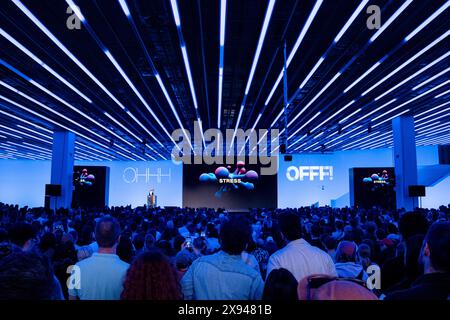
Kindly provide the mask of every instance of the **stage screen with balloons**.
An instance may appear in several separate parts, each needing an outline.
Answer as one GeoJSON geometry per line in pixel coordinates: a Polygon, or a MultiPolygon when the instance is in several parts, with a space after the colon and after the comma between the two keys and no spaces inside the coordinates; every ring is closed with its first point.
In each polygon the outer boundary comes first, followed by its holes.
{"type": "Polygon", "coordinates": [[[269,208],[277,208],[277,175],[261,175],[261,164],[253,164],[248,157],[245,161],[239,161],[235,160],[233,163],[209,165],[205,164],[183,164],[183,206],[197,208],[220,208],[238,210],[247,210],[254,207],[269,208]]]}
{"type": "Polygon", "coordinates": [[[73,182],[72,205],[73,208],[103,208],[107,203],[108,194],[107,189],[109,177],[109,168],[104,166],[74,166],[73,175],[73,182]]]}
{"type": "Polygon", "coordinates": [[[395,209],[396,205],[395,180],[394,168],[390,167],[380,167],[378,168],[354,168],[350,169],[350,179],[353,179],[353,188],[354,200],[353,205],[365,208],[370,208],[375,206],[387,209],[395,209]]]}

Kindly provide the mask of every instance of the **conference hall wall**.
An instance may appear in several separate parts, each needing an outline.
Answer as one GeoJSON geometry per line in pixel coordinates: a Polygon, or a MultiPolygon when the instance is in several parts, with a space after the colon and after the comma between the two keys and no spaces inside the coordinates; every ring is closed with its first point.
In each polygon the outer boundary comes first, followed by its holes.
{"type": "MultiPolygon", "coordinates": [[[[380,149],[364,151],[345,151],[328,154],[294,155],[292,162],[284,162],[282,156],[279,162],[278,181],[278,206],[282,208],[289,207],[307,206],[315,204],[340,207],[349,205],[349,169],[353,167],[393,167],[392,149],[380,149]],[[305,174],[313,172],[312,177],[305,174]]],[[[103,162],[75,162],[75,165],[106,166],[110,167],[109,199],[109,205],[126,205],[139,206],[146,203],[146,196],[153,187],[158,198],[158,204],[162,206],[182,206],[182,165],[178,165],[169,160],[152,162],[121,162],[117,161],[103,162]]],[[[0,160],[0,168],[2,175],[0,182],[0,202],[32,206],[44,206],[45,184],[50,183],[51,161],[11,160],[0,160]]],[[[436,207],[450,202],[448,188],[450,181],[450,166],[439,165],[437,147],[418,147],[417,152],[419,171],[419,184],[422,182],[427,185],[427,197],[423,199],[423,205],[429,207],[436,207]]]]}
{"type": "MultiPolygon", "coordinates": [[[[109,206],[124,205],[140,206],[146,204],[148,194],[150,189],[155,189],[158,205],[165,206],[182,206],[182,165],[177,165],[170,161],[133,162],[109,161],[105,162],[75,161],[75,165],[98,166],[106,166],[110,168],[109,185],[109,206]]],[[[44,205],[45,185],[50,183],[51,169],[51,161],[15,160],[0,160],[0,168],[4,175],[0,181],[0,202],[18,204],[22,206],[27,205],[32,207],[44,205]]]]}
{"type": "MultiPolygon", "coordinates": [[[[322,206],[327,205],[335,207],[341,207],[350,205],[349,188],[349,169],[355,167],[394,167],[392,149],[376,149],[374,150],[353,150],[319,154],[302,154],[294,155],[292,161],[285,162],[282,156],[279,162],[278,185],[278,205],[280,208],[317,205],[322,206]]],[[[437,147],[433,146],[417,147],[418,174],[419,184],[428,175],[429,167],[439,163],[437,147]]],[[[428,197],[426,203],[430,208],[449,202],[448,195],[440,192],[432,192],[431,188],[427,188],[428,197]]]]}

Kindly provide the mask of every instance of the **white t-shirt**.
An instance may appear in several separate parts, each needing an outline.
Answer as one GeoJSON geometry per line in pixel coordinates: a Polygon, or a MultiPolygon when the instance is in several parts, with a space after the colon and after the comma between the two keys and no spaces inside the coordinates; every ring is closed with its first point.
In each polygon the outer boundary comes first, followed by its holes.
{"type": "Polygon", "coordinates": [[[327,253],[316,247],[312,246],[306,241],[302,239],[292,241],[281,249],[272,254],[269,259],[267,269],[267,276],[274,269],[284,268],[291,272],[298,281],[302,280],[304,277],[316,274],[320,274],[333,276],[337,276],[337,275],[334,263],[332,259],[327,253]]]}
{"type": "MultiPolygon", "coordinates": [[[[69,295],[77,297],[81,300],[119,300],[123,289],[123,283],[125,279],[126,273],[129,267],[129,263],[123,262],[116,254],[108,254],[94,253],[91,257],[83,260],[77,263],[76,266],[79,267],[79,288],[69,288],[69,295]]],[[[73,271],[71,278],[78,274],[73,271]]],[[[72,281],[72,283],[76,283],[76,281],[72,281]]]]}

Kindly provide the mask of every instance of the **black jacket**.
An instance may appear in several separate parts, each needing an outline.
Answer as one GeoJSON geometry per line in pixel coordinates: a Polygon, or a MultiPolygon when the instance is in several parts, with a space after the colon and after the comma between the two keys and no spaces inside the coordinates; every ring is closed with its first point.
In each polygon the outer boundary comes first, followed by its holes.
{"type": "Polygon", "coordinates": [[[396,291],[386,296],[385,300],[445,300],[450,299],[450,273],[433,273],[429,274],[426,274],[422,276],[414,282],[410,288],[405,290],[396,291]]]}

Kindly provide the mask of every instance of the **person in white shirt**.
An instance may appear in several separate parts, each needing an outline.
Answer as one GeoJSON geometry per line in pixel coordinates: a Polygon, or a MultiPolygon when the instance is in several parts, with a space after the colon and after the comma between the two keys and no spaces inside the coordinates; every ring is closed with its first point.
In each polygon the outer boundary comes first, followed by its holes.
{"type": "Polygon", "coordinates": [[[288,243],[285,247],[272,254],[269,259],[267,269],[267,276],[273,269],[285,268],[293,274],[297,281],[301,280],[305,277],[315,274],[320,274],[324,275],[337,276],[336,270],[333,260],[327,253],[316,247],[310,245],[308,242],[301,238],[301,223],[299,217],[293,213],[281,214],[279,218],[279,224],[282,235],[288,243]]]}
{"type": "Polygon", "coordinates": [[[98,251],[88,258],[78,262],[72,272],[69,282],[69,300],[119,300],[123,289],[123,284],[129,264],[121,260],[116,254],[116,248],[120,233],[120,226],[115,218],[108,216],[104,216],[97,222],[95,232],[96,243],[98,244],[98,251]]]}

